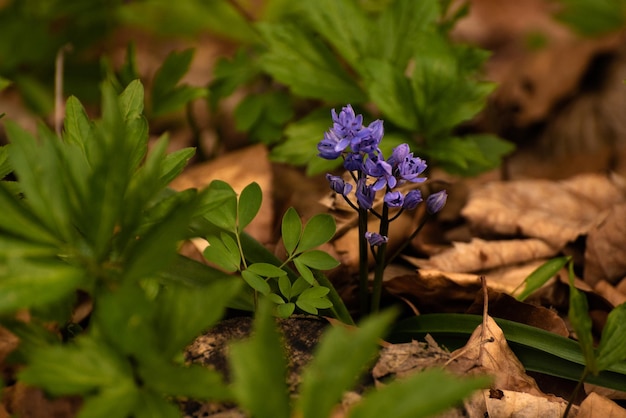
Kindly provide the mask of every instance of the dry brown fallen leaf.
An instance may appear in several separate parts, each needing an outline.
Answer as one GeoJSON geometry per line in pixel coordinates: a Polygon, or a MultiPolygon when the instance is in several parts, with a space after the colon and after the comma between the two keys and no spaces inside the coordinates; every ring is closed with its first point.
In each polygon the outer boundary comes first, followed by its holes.
{"type": "Polygon", "coordinates": [[[504,235],[521,235],[543,240],[558,250],[579,236],[587,233],[606,216],[606,211],[610,210],[611,206],[626,201],[625,189],[621,182],[602,175],[588,174],[579,176],[560,182],[544,180],[522,180],[506,182],[492,182],[473,189],[462,214],[476,231],[504,235]]]}
{"type": "Polygon", "coordinates": [[[274,228],[274,213],[272,199],[273,192],[272,187],[272,168],[268,158],[267,148],[263,145],[256,145],[232,152],[211,161],[193,166],[185,171],[169,185],[174,189],[183,190],[190,188],[202,189],[209,185],[213,180],[222,180],[226,182],[238,193],[251,182],[257,182],[263,191],[263,199],[260,211],[248,227],[247,232],[262,243],[266,243],[271,240],[274,228]]]}
{"type": "Polygon", "coordinates": [[[555,411],[563,412],[567,403],[562,399],[553,395],[547,395],[540,390],[534,379],[526,374],[524,367],[510,349],[502,331],[492,318],[488,316],[484,320],[485,328],[481,325],[477,327],[465,346],[451,353],[452,362],[448,364],[447,368],[455,373],[462,375],[487,374],[493,377],[492,390],[497,391],[507,391],[507,401],[503,404],[491,402],[490,391],[485,391],[476,395],[466,404],[466,408],[471,407],[473,412],[472,416],[483,416],[479,414],[488,412],[489,416],[506,417],[548,417],[555,416],[555,411]],[[499,407],[504,406],[501,414],[491,414],[490,409],[499,407]]]}
{"type": "Polygon", "coordinates": [[[581,404],[576,418],[626,418],[626,410],[622,408],[614,402],[602,396],[592,392],[585,399],[581,404]]]}
{"type": "Polygon", "coordinates": [[[559,249],[551,246],[541,239],[529,239],[486,241],[475,237],[470,243],[455,242],[451,248],[424,260],[415,259],[415,263],[422,268],[438,269],[447,272],[462,273],[477,272],[492,269],[498,267],[517,264],[534,260],[548,258],[557,254],[559,249]]]}
{"type": "Polygon", "coordinates": [[[626,274],[626,204],[621,204],[613,207],[603,221],[589,232],[586,243],[585,255],[584,274],[585,281],[593,286],[603,280],[613,284],[622,279],[626,274]]]}

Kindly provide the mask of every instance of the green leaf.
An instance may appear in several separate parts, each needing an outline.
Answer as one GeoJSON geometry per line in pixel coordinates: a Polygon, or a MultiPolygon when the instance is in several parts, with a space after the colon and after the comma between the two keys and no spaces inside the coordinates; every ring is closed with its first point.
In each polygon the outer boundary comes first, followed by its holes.
{"type": "Polygon", "coordinates": [[[255,61],[251,59],[247,52],[243,48],[239,48],[232,59],[221,58],[215,65],[213,72],[213,80],[209,87],[210,93],[209,97],[212,109],[216,107],[219,100],[229,96],[239,87],[244,85],[254,79],[259,74],[260,69],[255,61]]]}
{"type": "Polygon", "coordinates": [[[291,298],[292,294],[292,287],[291,282],[288,276],[284,275],[286,276],[279,277],[278,280],[279,289],[281,293],[286,299],[288,302],[291,298]]]}
{"type": "Polygon", "coordinates": [[[232,395],[221,374],[215,370],[196,364],[188,366],[178,366],[164,360],[142,358],[139,362],[138,372],[146,386],[160,394],[178,397],[189,397],[198,400],[232,400],[232,395]]]}
{"type": "Polygon", "coordinates": [[[175,258],[178,241],[184,238],[186,228],[196,208],[197,201],[195,190],[191,189],[179,193],[177,201],[165,219],[151,227],[145,234],[138,239],[133,247],[126,253],[126,269],[123,276],[128,280],[134,280],[151,275],[163,268],[175,258]]]}
{"type": "Polygon", "coordinates": [[[290,303],[286,303],[280,304],[275,308],[277,316],[281,318],[287,318],[292,315],[295,310],[295,306],[297,306],[293,303],[289,302],[290,303]]]}
{"type": "Polygon", "coordinates": [[[260,57],[260,63],[264,70],[272,76],[279,82],[287,85],[293,93],[306,98],[315,98],[323,100],[354,104],[364,102],[366,97],[355,82],[353,77],[347,72],[325,44],[318,39],[294,24],[275,24],[261,23],[258,27],[269,49],[260,57]],[[298,72],[292,69],[298,67],[298,72]]]}
{"type": "Polygon", "coordinates": [[[531,294],[542,286],[558,272],[571,260],[571,256],[566,257],[560,257],[549,260],[540,266],[529,275],[524,281],[525,286],[523,291],[515,297],[518,301],[523,301],[531,294]]]}
{"type": "Polygon", "coordinates": [[[303,277],[299,277],[293,284],[292,286],[291,295],[292,298],[297,296],[301,294],[302,292],[311,287],[311,284],[303,277]]]}
{"type": "Polygon", "coordinates": [[[90,140],[93,134],[93,127],[91,122],[88,118],[86,111],[80,102],[76,97],[72,96],[67,99],[65,110],[64,129],[63,139],[69,142],[79,144],[84,151],[84,143],[89,140],[90,140]]]}
{"type": "Polygon", "coordinates": [[[290,402],[286,382],[286,363],[283,350],[274,320],[271,314],[271,305],[262,301],[255,319],[253,337],[246,341],[234,343],[231,347],[230,357],[233,374],[233,390],[239,404],[253,416],[257,418],[290,418],[290,402]],[[262,388],[272,388],[269,390],[259,390],[262,388]]]}
{"type": "Polygon", "coordinates": [[[13,83],[8,79],[0,76],[0,92],[5,89],[13,83]]]}
{"type": "Polygon", "coordinates": [[[237,207],[238,215],[237,221],[238,223],[238,231],[243,231],[251,222],[257,214],[261,206],[262,200],[262,191],[258,183],[253,182],[243,189],[240,195],[237,207]]]}
{"type": "Polygon", "coordinates": [[[370,56],[380,57],[402,71],[404,70],[413,54],[417,43],[421,41],[423,32],[434,25],[439,17],[439,2],[435,0],[424,0],[420,1],[408,0],[398,0],[389,3],[378,19],[376,29],[369,32],[370,56]]]}
{"type": "Polygon", "coordinates": [[[121,112],[124,119],[128,120],[142,117],[144,108],[144,90],[143,86],[139,80],[134,80],[129,84],[119,96],[121,112]]]}
{"type": "Polygon", "coordinates": [[[173,180],[181,174],[184,168],[195,153],[195,148],[183,148],[166,155],[162,165],[160,176],[161,182],[165,185],[169,184],[173,180]]]}
{"type": "Polygon", "coordinates": [[[438,369],[432,369],[419,372],[403,380],[397,380],[379,389],[366,394],[362,400],[350,412],[348,417],[359,418],[375,418],[383,416],[398,418],[407,418],[433,416],[449,409],[451,405],[456,405],[475,391],[489,386],[491,379],[487,377],[460,378],[438,369]]]}
{"type": "Polygon", "coordinates": [[[303,263],[297,258],[296,257],[293,261],[295,267],[302,277],[307,282],[311,285],[317,285],[317,283],[313,274],[311,270],[303,263]]]}
{"type": "Polygon", "coordinates": [[[298,307],[306,312],[314,315],[318,315],[318,309],[327,309],[332,307],[333,305],[326,295],[329,293],[330,289],[322,286],[313,286],[315,287],[310,287],[302,292],[297,299],[296,304],[298,307]]]}
{"type": "Polygon", "coordinates": [[[306,19],[311,22],[312,28],[326,39],[353,68],[357,68],[361,64],[360,60],[364,57],[364,53],[367,48],[368,35],[371,30],[372,23],[354,0],[337,1],[333,0],[318,0],[316,1],[303,3],[304,8],[303,13],[306,19]]]}
{"type": "MultiPolygon", "coordinates": [[[[272,149],[270,153],[270,158],[274,161],[286,163],[293,165],[303,165],[315,162],[318,165],[324,165],[330,169],[330,167],[337,167],[340,163],[339,159],[334,161],[326,160],[317,157],[317,145],[323,137],[324,132],[329,128],[329,120],[330,110],[324,108],[313,111],[303,118],[297,121],[288,124],[284,131],[285,140],[272,149]]],[[[322,172],[327,169],[320,168],[316,173],[322,172]]]]}
{"type": "Polygon", "coordinates": [[[264,295],[268,295],[271,291],[269,284],[262,277],[247,270],[242,270],[241,274],[246,283],[255,290],[259,292],[264,295]]]}
{"type": "Polygon", "coordinates": [[[230,232],[237,233],[237,194],[229,184],[220,180],[215,180],[211,182],[203,195],[202,205],[200,211],[205,219],[218,227],[230,232]]]}
{"type": "Polygon", "coordinates": [[[416,130],[418,121],[415,107],[413,103],[413,93],[410,81],[404,74],[404,70],[394,66],[390,63],[379,59],[364,59],[359,68],[364,76],[365,85],[369,95],[372,100],[384,114],[386,118],[399,126],[408,130],[416,130]]]}
{"type": "Polygon", "coordinates": [[[605,370],[617,363],[626,359],[626,304],[621,304],[613,309],[608,316],[605,324],[597,351],[597,366],[598,370],[605,370]]]}
{"type": "Polygon", "coordinates": [[[378,348],[377,345],[378,339],[383,337],[386,329],[390,326],[394,316],[392,312],[388,311],[381,314],[362,320],[357,329],[348,329],[340,327],[334,327],[324,333],[315,351],[314,356],[303,372],[300,388],[300,395],[296,401],[296,410],[307,418],[327,418],[335,405],[339,403],[344,392],[352,388],[373,360],[378,348]]]}
{"type": "Polygon", "coordinates": [[[251,272],[260,276],[270,278],[275,278],[287,276],[287,272],[280,268],[268,263],[264,263],[255,263],[248,266],[247,271],[251,272]]]}
{"type": "Polygon", "coordinates": [[[32,260],[17,258],[11,258],[0,265],[0,313],[4,314],[11,313],[19,309],[42,306],[51,303],[64,297],[74,291],[84,283],[85,277],[82,270],[54,259],[36,262],[32,260]]]}
{"type": "Polygon", "coordinates": [[[9,191],[6,182],[0,182],[0,206],[3,212],[0,218],[0,230],[21,238],[34,242],[51,245],[55,245],[60,244],[54,235],[47,227],[43,225],[39,219],[9,191]]]}
{"type": "Polygon", "coordinates": [[[583,293],[578,290],[574,285],[574,277],[572,264],[570,264],[570,270],[569,287],[570,291],[568,317],[576,333],[587,367],[593,374],[597,374],[599,370],[597,364],[597,360],[595,355],[592,331],[592,322],[588,312],[589,310],[587,300],[583,293]]]}
{"type": "Polygon", "coordinates": [[[240,270],[241,260],[241,256],[238,245],[232,237],[226,233],[222,233],[219,239],[215,237],[208,237],[209,246],[205,248],[203,255],[207,260],[214,263],[223,269],[228,272],[234,272],[240,270]]]}
{"type": "Polygon", "coordinates": [[[501,158],[513,150],[513,146],[509,143],[492,136],[482,135],[469,135],[464,137],[441,137],[434,141],[429,141],[428,146],[425,150],[431,160],[436,161],[438,165],[444,168],[449,172],[467,176],[475,175],[494,168],[501,164],[501,158]]]}
{"type": "Polygon", "coordinates": [[[64,395],[87,394],[101,388],[110,388],[129,385],[133,385],[132,371],[129,364],[117,353],[101,341],[96,341],[92,337],[82,336],[76,339],[74,344],[63,346],[42,346],[29,359],[28,367],[19,373],[19,379],[25,383],[41,387],[54,396],[64,395]]]}
{"type": "Polygon", "coordinates": [[[285,304],[285,300],[282,297],[275,293],[268,293],[270,294],[266,295],[267,299],[274,303],[278,305],[285,304]]]}
{"type": "Polygon", "coordinates": [[[0,146],[0,180],[13,171],[12,167],[9,160],[9,145],[0,146]]]}
{"type": "Polygon", "coordinates": [[[282,239],[285,249],[290,256],[294,253],[300,239],[302,232],[302,222],[295,208],[290,207],[283,216],[281,226],[282,239]]]}
{"type": "Polygon", "coordinates": [[[231,299],[240,291],[243,283],[235,277],[228,277],[203,286],[187,286],[183,285],[169,286],[160,292],[156,300],[156,331],[161,351],[167,359],[171,359],[175,354],[180,352],[199,335],[221,319],[231,299]]]}
{"type": "Polygon", "coordinates": [[[181,414],[180,407],[166,399],[163,394],[148,390],[143,390],[139,392],[139,399],[132,414],[132,418],[152,418],[156,417],[161,418],[179,418],[181,414]]]}
{"type": "Polygon", "coordinates": [[[207,93],[207,89],[187,86],[176,86],[189,69],[194,53],[194,49],[188,49],[183,51],[170,53],[155,75],[152,91],[152,113],[157,116],[173,111],[177,110],[196,98],[204,97],[207,93]]]}
{"type": "Polygon", "coordinates": [[[303,252],[328,242],[333,236],[335,232],[336,225],[333,217],[327,214],[318,214],[314,216],[305,224],[300,241],[297,248],[297,252],[303,252]]]}
{"type": "Polygon", "coordinates": [[[301,263],[311,268],[322,270],[329,270],[336,267],[341,264],[326,252],[319,250],[313,250],[301,254],[296,258],[301,263]]]}
{"type": "Polygon", "coordinates": [[[103,418],[128,416],[134,408],[138,400],[139,391],[132,380],[128,379],[120,382],[116,385],[100,389],[96,395],[86,396],[84,399],[77,417],[80,418],[103,418]]]}
{"type": "Polygon", "coordinates": [[[329,289],[325,287],[320,286],[316,286],[307,289],[301,293],[300,298],[303,299],[315,299],[320,298],[327,295],[329,293],[329,289]]]}

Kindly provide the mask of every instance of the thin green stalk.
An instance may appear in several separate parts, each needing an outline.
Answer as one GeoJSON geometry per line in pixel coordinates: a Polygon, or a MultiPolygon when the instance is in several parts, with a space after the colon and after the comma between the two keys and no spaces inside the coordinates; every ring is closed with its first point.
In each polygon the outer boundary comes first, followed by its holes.
{"type": "MultiPolygon", "coordinates": [[[[371,312],[379,312],[382,291],[383,275],[386,264],[385,263],[385,258],[387,243],[383,243],[378,248],[376,254],[376,262],[372,294],[371,312]]],[[[379,230],[380,235],[388,237],[389,221],[388,217],[389,213],[389,209],[386,203],[383,207],[379,230]]]]}

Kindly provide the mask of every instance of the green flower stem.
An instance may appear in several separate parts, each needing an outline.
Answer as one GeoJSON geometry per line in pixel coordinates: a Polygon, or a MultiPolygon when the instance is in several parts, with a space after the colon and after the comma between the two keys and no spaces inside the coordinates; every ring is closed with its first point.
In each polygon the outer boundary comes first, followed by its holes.
{"type": "Polygon", "coordinates": [[[414,239],[424,226],[430,217],[427,212],[423,217],[419,225],[413,232],[403,243],[393,254],[384,261],[384,266],[389,265],[393,260],[399,256],[402,252],[410,243],[414,239]]]}
{"type": "MultiPolygon", "coordinates": [[[[382,243],[377,250],[375,260],[375,271],[373,285],[372,295],[371,312],[374,313],[379,311],[382,291],[383,273],[386,266],[385,262],[385,258],[387,243],[382,243]]],[[[389,209],[386,203],[383,207],[379,230],[380,235],[387,237],[389,228],[389,209]]]]}
{"type": "Polygon", "coordinates": [[[575,388],[571,394],[568,403],[564,412],[562,418],[567,418],[574,400],[582,388],[584,383],[586,379],[589,374],[589,367],[585,366],[583,373],[575,388]]]}

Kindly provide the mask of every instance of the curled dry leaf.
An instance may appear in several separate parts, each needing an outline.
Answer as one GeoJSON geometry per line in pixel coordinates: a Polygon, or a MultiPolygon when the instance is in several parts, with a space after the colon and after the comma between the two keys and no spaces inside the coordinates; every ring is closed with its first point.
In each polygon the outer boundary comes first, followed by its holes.
{"type": "Polygon", "coordinates": [[[523,365],[510,349],[502,331],[493,319],[488,316],[485,322],[486,326],[479,325],[473,333],[465,346],[455,351],[450,356],[455,360],[447,366],[458,373],[473,374],[488,374],[494,378],[492,388],[522,392],[541,397],[554,401],[560,401],[561,399],[552,395],[546,395],[539,388],[534,379],[526,374],[523,365]]]}
{"type": "Polygon", "coordinates": [[[558,253],[558,249],[539,239],[502,240],[498,241],[486,241],[475,237],[470,243],[454,243],[452,248],[431,257],[427,260],[419,260],[415,262],[422,268],[438,269],[449,272],[461,273],[476,272],[513,264],[521,263],[533,260],[551,257],[558,253]]]}
{"type": "Polygon", "coordinates": [[[626,204],[621,204],[613,207],[603,221],[589,232],[586,245],[585,254],[584,277],[587,283],[594,285],[603,280],[613,284],[622,279],[626,274],[626,224],[624,221],[626,218],[626,204]]]}
{"type": "Polygon", "coordinates": [[[605,216],[603,212],[609,209],[611,205],[625,201],[624,189],[610,178],[600,175],[591,174],[578,176],[565,181],[558,182],[545,180],[524,180],[505,182],[493,182],[472,190],[469,201],[461,213],[477,231],[506,235],[520,235],[542,239],[558,250],[581,235],[588,232],[605,216]]]}
{"type": "Polygon", "coordinates": [[[592,392],[585,399],[580,406],[579,412],[575,417],[580,418],[607,417],[614,418],[626,418],[626,410],[622,408],[614,402],[605,397],[592,392]]]}

